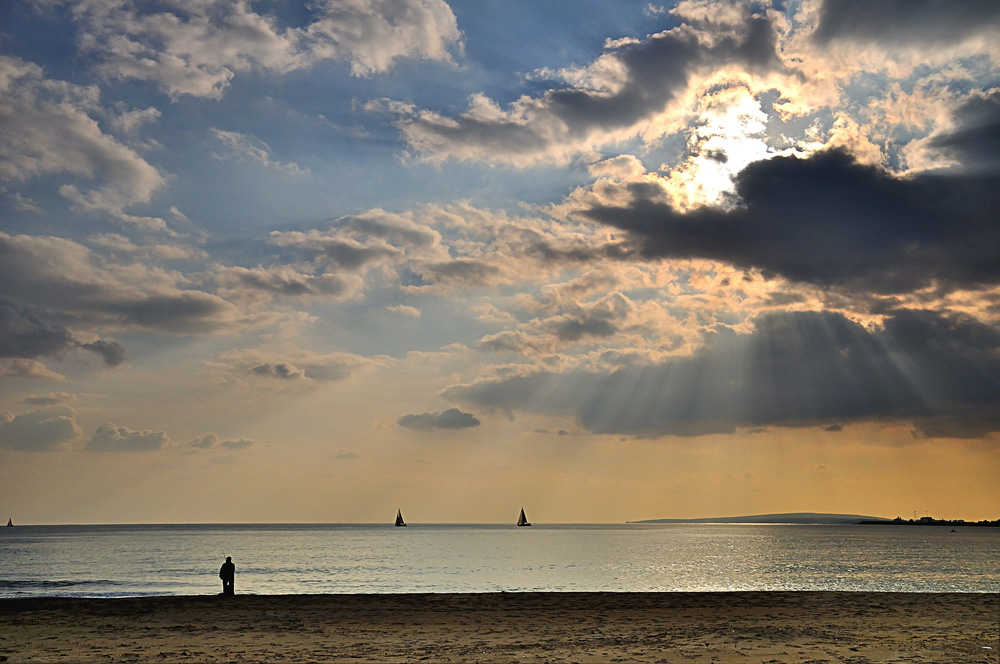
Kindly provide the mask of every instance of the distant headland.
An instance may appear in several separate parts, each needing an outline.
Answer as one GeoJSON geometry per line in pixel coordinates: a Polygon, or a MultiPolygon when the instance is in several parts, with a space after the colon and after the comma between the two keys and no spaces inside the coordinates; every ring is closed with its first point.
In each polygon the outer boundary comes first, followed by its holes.
{"type": "Polygon", "coordinates": [[[782,513],[780,514],[769,514],[689,519],[656,519],[632,521],[625,522],[632,524],[782,524],[805,525],[894,525],[917,526],[959,526],[1000,527],[1000,520],[992,520],[973,521],[946,519],[937,519],[927,516],[917,519],[904,520],[900,516],[893,519],[860,515],[819,513],[782,513]]]}
{"type": "Polygon", "coordinates": [[[788,524],[815,525],[837,525],[865,523],[878,523],[887,524],[893,522],[888,519],[879,517],[859,515],[819,513],[782,513],[780,514],[770,514],[724,517],[720,517],[689,519],[657,519],[634,521],[628,521],[627,523],[641,524],[645,523],[650,524],[660,523],[669,524],[788,524]]]}

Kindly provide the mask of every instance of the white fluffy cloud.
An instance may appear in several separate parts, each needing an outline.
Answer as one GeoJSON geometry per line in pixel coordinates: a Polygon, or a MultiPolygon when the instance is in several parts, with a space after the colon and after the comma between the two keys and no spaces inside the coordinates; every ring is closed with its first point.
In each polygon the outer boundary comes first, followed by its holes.
{"type": "Polygon", "coordinates": [[[127,217],[124,212],[127,206],[148,201],[164,183],[163,175],[136,152],[103,131],[94,117],[103,112],[100,106],[98,89],[94,86],[82,86],[46,78],[40,66],[7,56],[0,56],[0,181],[16,182],[51,174],[67,174],[77,179],[76,183],[62,185],[61,193],[82,208],[109,212],[120,218],[145,226],[162,229],[162,220],[127,217]]]}
{"type": "Polygon", "coordinates": [[[275,17],[257,12],[250,0],[184,0],[156,6],[156,10],[132,0],[82,0],[73,4],[73,11],[83,28],[82,47],[99,55],[101,71],[108,77],[153,81],[174,99],[186,95],[219,99],[236,74],[255,68],[285,73],[324,60],[348,61],[354,74],[361,76],[388,70],[397,59],[415,57],[450,61],[449,49],[461,44],[455,17],[444,0],[326,0],[314,4],[312,21],[303,27],[282,27],[275,17]]]}

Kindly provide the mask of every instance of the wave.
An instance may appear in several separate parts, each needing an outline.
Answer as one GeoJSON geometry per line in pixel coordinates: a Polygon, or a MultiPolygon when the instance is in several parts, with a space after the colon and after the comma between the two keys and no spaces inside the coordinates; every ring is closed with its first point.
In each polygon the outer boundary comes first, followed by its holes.
{"type": "Polygon", "coordinates": [[[80,586],[93,586],[97,585],[110,586],[114,586],[123,585],[119,582],[110,580],[80,580],[76,581],[62,580],[52,580],[30,579],[12,580],[0,579],[0,592],[15,590],[38,590],[68,588],[80,586]]]}

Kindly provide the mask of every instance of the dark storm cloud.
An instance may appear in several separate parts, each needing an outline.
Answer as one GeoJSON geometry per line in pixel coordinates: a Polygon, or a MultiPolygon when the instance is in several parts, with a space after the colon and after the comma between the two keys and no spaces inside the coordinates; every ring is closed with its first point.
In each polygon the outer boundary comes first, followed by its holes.
{"type": "Polygon", "coordinates": [[[881,0],[874,2],[867,0],[824,0],[820,15],[820,23],[813,37],[820,43],[827,43],[833,40],[886,42],[915,41],[923,43],[949,43],[959,41],[972,34],[995,31],[1000,27],[1000,4],[993,0],[881,0]]]}
{"type": "Polygon", "coordinates": [[[0,296],[0,358],[19,358],[32,359],[45,356],[56,355],[64,351],[76,348],[80,348],[99,354],[108,366],[115,367],[122,363],[126,357],[124,348],[116,342],[100,340],[87,343],[77,341],[71,332],[62,326],[48,322],[41,316],[31,311],[12,298],[0,296]]]}
{"type": "Polygon", "coordinates": [[[663,435],[697,435],[734,432],[737,427],[814,426],[864,421],[911,421],[918,436],[973,437],[1000,430],[1000,332],[968,317],[902,309],[885,320],[885,329],[873,332],[833,312],[777,313],[758,319],[753,334],[720,333],[711,338],[699,354],[654,365],[631,366],[604,373],[580,370],[564,373],[543,372],[452,387],[443,395],[450,400],[509,411],[520,410],[555,415],[575,415],[580,424],[595,433],[653,437],[663,435]]]}
{"type": "Polygon", "coordinates": [[[15,416],[0,412],[0,447],[10,449],[28,451],[44,451],[74,439],[82,433],[75,421],[75,411],[66,407],[41,410],[15,416]]]}
{"type": "Polygon", "coordinates": [[[875,167],[858,164],[853,158],[839,151],[829,151],[804,159],[784,157],[752,163],[738,175],[735,188],[742,204],[734,209],[702,208],[684,214],[647,195],[643,187],[633,188],[631,204],[624,206],[595,206],[580,212],[585,216],[632,233],[642,253],[648,257],[715,259],[800,281],[826,286],[843,286],[885,294],[910,292],[934,284],[972,287],[1000,282],[1000,224],[996,224],[996,210],[1000,209],[1000,176],[928,175],[897,179],[875,167]]]}
{"type": "Polygon", "coordinates": [[[123,451],[132,452],[155,451],[162,449],[169,444],[169,439],[164,431],[133,430],[110,423],[105,423],[99,427],[86,446],[88,450],[97,451],[123,451]]]}
{"type": "Polygon", "coordinates": [[[1000,92],[994,91],[988,94],[972,94],[955,113],[959,128],[954,131],[935,137],[930,144],[953,155],[961,168],[968,170],[989,170],[993,172],[1000,170],[1000,92]]]}
{"type": "Polygon", "coordinates": [[[459,429],[475,427],[480,425],[480,421],[471,414],[453,408],[440,413],[409,414],[399,418],[398,424],[403,427],[423,431],[431,431],[439,429],[459,429]]]}

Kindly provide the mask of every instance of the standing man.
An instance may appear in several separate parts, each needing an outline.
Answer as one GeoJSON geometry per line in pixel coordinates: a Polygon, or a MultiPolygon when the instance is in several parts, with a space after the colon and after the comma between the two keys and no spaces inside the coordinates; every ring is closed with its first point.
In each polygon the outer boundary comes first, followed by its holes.
{"type": "Polygon", "coordinates": [[[219,575],[223,585],[223,595],[234,595],[234,587],[235,565],[232,561],[231,557],[227,556],[226,561],[221,567],[219,575]]]}

